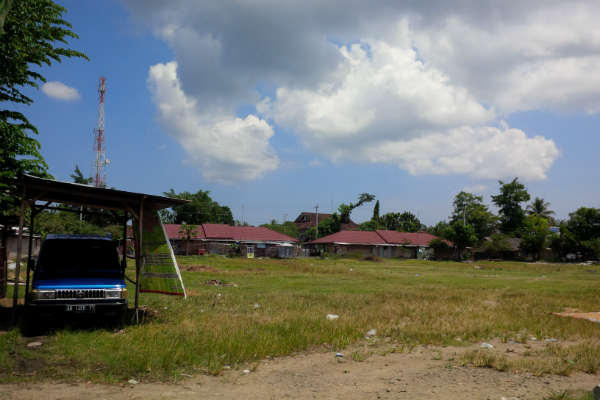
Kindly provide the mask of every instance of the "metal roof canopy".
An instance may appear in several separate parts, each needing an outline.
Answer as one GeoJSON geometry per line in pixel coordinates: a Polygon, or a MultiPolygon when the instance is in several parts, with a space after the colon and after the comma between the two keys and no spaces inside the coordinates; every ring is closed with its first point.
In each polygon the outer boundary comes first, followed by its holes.
{"type": "Polygon", "coordinates": [[[187,203],[189,201],[160,196],[131,192],[120,190],[95,187],[81,184],[57,181],[27,175],[23,175],[21,181],[22,187],[25,192],[24,198],[29,201],[47,201],[59,203],[64,203],[88,207],[118,210],[139,209],[140,202],[143,200],[145,206],[157,210],[187,203]]]}
{"type": "MultiPolygon", "coordinates": [[[[138,238],[135,248],[136,270],[136,286],[135,309],[136,321],[138,317],[139,279],[141,263],[141,236],[144,210],[150,210],[155,211],[186,203],[190,201],[153,195],[90,186],[81,184],[57,181],[26,175],[22,175],[19,180],[20,187],[22,191],[22,197],[17,246],[17,253],[13,299],[13,312],[16,311],[18,298],[20,267],[22,256],[22,241],[25,209],[27,205],[32,211],[29,230],[33,232],[33,226],[36,214],[45,209],[58,209],[66,211],[79,212],[74,210],[51,206],[52,203],[59,203],[124,212],[123,218],[124,238],[126,238],[127,222],[130,214],[138,223],[138,238]],[[36,202],[47,202],[41,205],[36,202]]],[[[31,236],[30,238],[27,268],[26,295],[29,289],[29,283],[31,252],[31,236]]],[[[124,239],[122,265],[126,267],[126,241],[124,239]]]]}

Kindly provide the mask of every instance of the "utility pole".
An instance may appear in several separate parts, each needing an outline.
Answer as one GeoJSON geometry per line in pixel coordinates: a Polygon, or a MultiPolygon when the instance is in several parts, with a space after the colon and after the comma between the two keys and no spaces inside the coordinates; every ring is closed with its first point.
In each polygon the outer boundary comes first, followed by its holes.
{"type": "Polygon", "coordinates": [[[315,207],[316,215],[316,227],[315,225],[316,231],[316,235],[315,239],[319,238],[318,237],[318,210],[319,206],[318,203],[315,207]]]}

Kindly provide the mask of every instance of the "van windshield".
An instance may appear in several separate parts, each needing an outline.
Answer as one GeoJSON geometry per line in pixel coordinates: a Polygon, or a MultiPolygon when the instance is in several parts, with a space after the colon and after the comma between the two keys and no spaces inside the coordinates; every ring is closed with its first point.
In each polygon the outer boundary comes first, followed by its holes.
{"type": "Polygon", "coordinates": [[[107,240],[83,239],[54,239],[45,241],[42,247],[37,268],[35,272],[37,279],[70,278],[116,278],[121,276],[121,272],[118,255],[115,243],[107,240]]]}

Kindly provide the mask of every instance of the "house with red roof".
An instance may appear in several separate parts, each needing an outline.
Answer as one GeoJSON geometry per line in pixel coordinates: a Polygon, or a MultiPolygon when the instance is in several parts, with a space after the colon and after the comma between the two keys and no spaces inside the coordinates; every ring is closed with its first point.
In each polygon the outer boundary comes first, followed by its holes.
{"type": "Polygon", "coordinates": [[[242,226],[232,226],[224,224],[203,224],[195,225],[194,229],[190,231],[190,240],[187,239],[187,234],[180,224],[164,224],[165,230],[174,250],[175,254],[202,254],[206,253],[227,255],[235,253],[239,247],[243,256],[252,251],[256,257],[278,257],[283,258],[296,257],[298,250],[297,239],[264,227],[242,226]]]}
{"type": "MultiPolygon", "coordinates": [[[[376,230],[374,231],[341,231],[306,243],[307,246],[334,254],[342,255],[352,253],[359,253],[366,256],[371,255],[388,258],[394,257],[407,258],[427,258],[433,256],[433,250],[430,246],[431,241],[439,237],[425,232],[402,232],[387,230],[376,230]]],[[[450,247],[454,246],[450,241],[443,240],[450,247]]],[[[439,255],[444,257],[449,255],[439,255]]]]}

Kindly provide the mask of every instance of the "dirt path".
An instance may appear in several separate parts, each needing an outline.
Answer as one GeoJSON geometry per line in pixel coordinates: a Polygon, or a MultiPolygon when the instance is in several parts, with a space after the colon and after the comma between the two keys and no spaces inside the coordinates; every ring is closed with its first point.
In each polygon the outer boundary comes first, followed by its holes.
{"type": "Polygon", "coordinates": [[[384,356],[374,355],[361,362],[351,360],[350,352],[345,352],[343,358],[336,358],[334,353],[314,353],[260,362],[253,371],[245,374],[238,370],[227,371],[220,377],[202,376],[190,378],[176,384],[140,383],[136,385],[58,384],[36,384],[0,385],[0,391],[5,399],[151,399],[342,399],[443,399],[448,400],[469,399],[541,399],[554,392],[579,389],[589,391],[600,382],[600,375],[576,374],[569,377],[553,376],[536,377],[529,374],[511,374],[483,368],[450,367],[447,359],[468,349],[446,348],[418,348],[409,353],[391,353],[384,356]]]}

